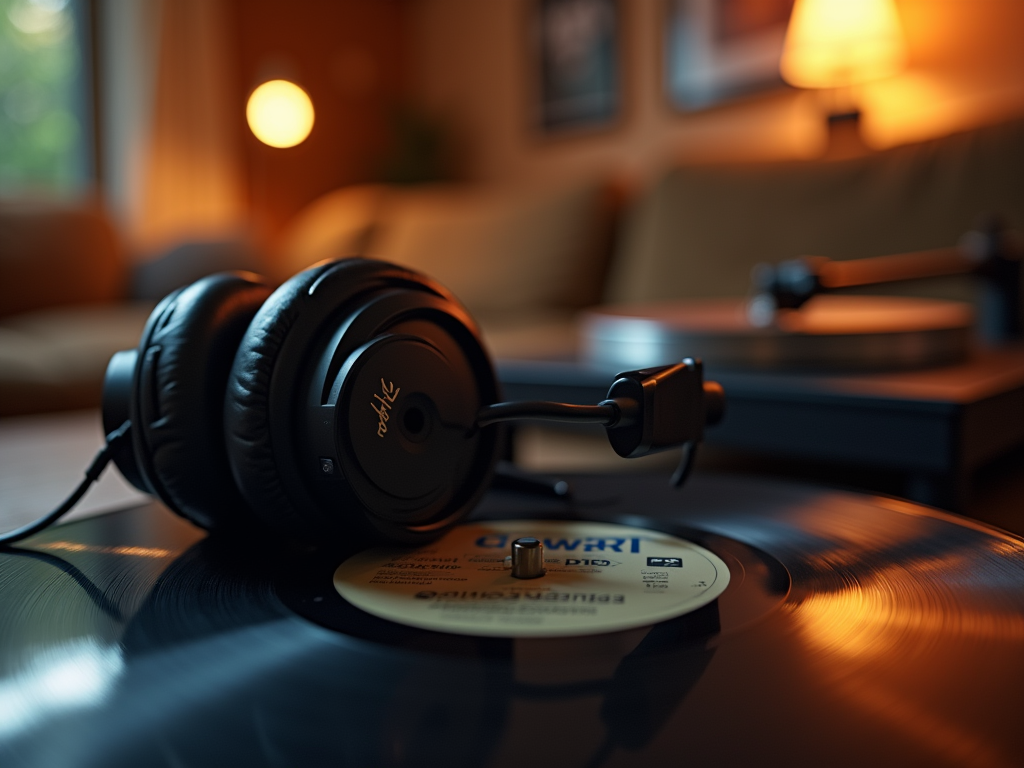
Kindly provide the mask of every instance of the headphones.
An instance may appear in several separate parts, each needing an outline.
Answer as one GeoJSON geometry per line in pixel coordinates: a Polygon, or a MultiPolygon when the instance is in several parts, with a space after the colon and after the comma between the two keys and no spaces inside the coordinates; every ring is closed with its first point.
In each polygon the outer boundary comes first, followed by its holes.
{"type": "Polygon", "coordinates": [[[491,484],[503,442],[496,423],[521,419],[595,422],[604,425],[614,451],[631,458],[682,445],[684,455],[672,481],[678,487],[688,477],[705,424],[717,423],[724,410],[724,392],[716,382],[704,382],[701,362],[687,358],[678,364],[618,374],[603,402],[592,406],[545,402],[499,402],[499,385],[475,321],[449,291],[421,274],[389,263],[353,258],[319,263],[294,276],[274,291],[259,275],[242,272],[215,273],[166,296],[147,320],[138,348],[115,353],[107,366],[101,402],[106,443],[85,472],[85,479],[59,507],[33,523],[0,536],[1,548],[46,528],[74,507],[111,459],[134,487],[157,497],[174,512],[206,529],[262,530],[286,539],[374,539],[415,546],[434,540],[466,516],[491,484]]]}
{"type": "Polygon", "coordinates": [[[251,273],[218,273],[171,293],[159,303],[147,321],[138,349],[116,353],[108,365],[103,392],[103,424],[107,434],[130,419],[130,438],[115,445],[111,457],[128,481],[197,525],[215,530],[260,522],[273,533],[293,538],[362,534],[409,544],[431,540],[466,515],[488,487],[499,455],[499,431],[475,427],[478,410],[498,399],[498,383],[475,323],[457,300],[435,281],[398,266],[363,258],[315,264],[272,291],[263,279],[251,273]]]}

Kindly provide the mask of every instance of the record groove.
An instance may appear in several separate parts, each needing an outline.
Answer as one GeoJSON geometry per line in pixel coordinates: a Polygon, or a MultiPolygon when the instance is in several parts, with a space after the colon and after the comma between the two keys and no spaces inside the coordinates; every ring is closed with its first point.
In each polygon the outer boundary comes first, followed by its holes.
{"type": "Polygon", "coordinates": [[[574,505],[490,494],[477,518],[590,519],[661,530],[704,546],[726,561],[733,579],[723,595],[699,610],[651,627],[583,637],[528,639],[460,636],[403,626],[360,612],[334,592],[330,577],[347,552],[287,551],[254,541],[239,547],[201,533],[154,506],[57,527],[25,544],[37,555],[0,554],[0,628],[3,645],[0,702],[34,702],[32,711],[0,735],[0,764],[88,766],[181,765],[493,765],[782,764],[1006,766],[1024,763],[1024,656],[1024,541],[985,526],[900,501],[738,478],[697,477],[682,493],[665,487],[660,477],[577,478],[574,505]],[[92,675],[89,690],[43,696],[38,676],[56,663],[92,675]]]}

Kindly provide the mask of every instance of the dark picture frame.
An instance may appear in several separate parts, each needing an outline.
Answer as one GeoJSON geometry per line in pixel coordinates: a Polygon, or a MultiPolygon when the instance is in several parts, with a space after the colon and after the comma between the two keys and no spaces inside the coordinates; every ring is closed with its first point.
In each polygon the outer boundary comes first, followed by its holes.
{"type": "Polygon", "coordinates": [[[681,111],[699,110],[751,94],[785,87],[778,68],[789,18],[795,0],[666,0],[664,51],[664,84],[667,99],[674,108],[681,111]]]}
{"type": "Polygon", "coordinates": [[[620,12],[618,0],[535,0],[531,31],[534,45],[539,98],[537,121],[544,132],[597,129],[609,126],[617,119],[621,106],[620,49],[619,34],[620,12]]]}

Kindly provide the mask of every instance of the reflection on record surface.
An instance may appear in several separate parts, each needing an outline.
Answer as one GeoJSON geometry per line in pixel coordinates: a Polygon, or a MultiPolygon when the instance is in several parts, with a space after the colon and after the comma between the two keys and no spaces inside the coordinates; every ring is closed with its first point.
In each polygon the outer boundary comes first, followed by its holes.
{"type": "Polygon", "coordinates": [[[491,494],[475,519],[589,520],[661,531],[707,549],[728,566],[731,583],[717,599],[691,612],[651,626],[582,637],[527,638],[479,637],[418,629],[365,613],[343,599],[331,584],[334,570],[352,551],[285,550],[266,543],[223,540],[205,535],[154,505],[55,528],[0,556],[0,765],[190,765],[578,765],[678,764],[680,757],[702,764],[822,762],[833,765],[1016,765],[1024,756],[1024,739],[1016,723],[1024,701],[1024,546],[1019,539],[945,514],[890,500],[731,478],[702,477],[677,494],[657,478],[578,478],[575,504],[491,494]]]}

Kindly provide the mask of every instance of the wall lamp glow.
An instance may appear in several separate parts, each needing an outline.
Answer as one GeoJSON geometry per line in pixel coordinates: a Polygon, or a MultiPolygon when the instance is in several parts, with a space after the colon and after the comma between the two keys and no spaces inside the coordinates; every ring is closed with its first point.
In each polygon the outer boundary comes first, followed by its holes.
{"type": "Polygon", "coordinates": [[[305,91],[297,85],[286,80],[276,79],[261,84],[253,91],[248,100],[246,110],[247,122],[254,135],[261,141],[270,146],[282,148],[296,146],[306,139],[312,130],[314,119],[314,111],[311,99],[305,91]]]}

